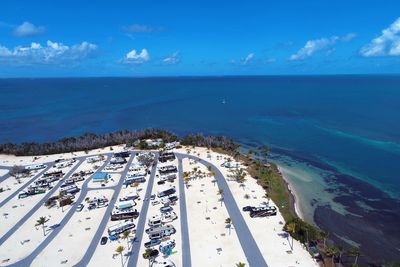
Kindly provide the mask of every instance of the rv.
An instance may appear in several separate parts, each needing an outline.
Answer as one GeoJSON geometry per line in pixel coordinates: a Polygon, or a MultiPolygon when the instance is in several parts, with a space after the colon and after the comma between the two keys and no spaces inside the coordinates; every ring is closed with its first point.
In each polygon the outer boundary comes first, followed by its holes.
{"type": "Polygon", "coordinates": [[[135,224],[133,222],[129,221],[125,222],[122,222],[118,224],[111,226],[108,229],[108,233],[110,236],[114,235],[118,235],[122,233],[127,230],[133,229],[135,226],[135,224]]]}
{"type": "Polygon", "coordinates": [[[160,215],[155,215],[151,217],[150,217],[148,221],[148,225],[151,227],[158,227],[162,225],[162,219],[160,215]]]}
{"type": "Polygon", "coordinates": [[[145,177],[143,176],[139,177],[127,177],[124,182],[125,186],[126,185],[132,184],[137,182],[138,183],[142,183],[146,181],[145,177]]]}
{"type": "Polygon", "coordinates": [[[119,210],[117,209],[113,210],[111,214],[111,221],[123,220],[130,219],[135,219],[139,216],[139,212],[135,209],[131,209],[133,208],[129,209],[119,210]]]}
{"type": "Polygon", "coordinates": [[[172,251],[172,250],[175,246],[176,245],[175,240],[171,240],[169,241],[168,241],[164,243],[162,243],[159,247],[159,251],[164,254],[167,254],[172,251]]]}
{"type": "Polygon", "coordinates": [[[135,200],[139,198],[139,195],[136,193],[132,193],[128,194],[128,195],[124,197],[119,199],[119,201],[135,200]]]}
{"type": "Polygon", "coordinates": [[[176,166],[170,165],[161,167],[158,169],[160,174],[176,173],[177,171],[177,170],[176,166]]]}
{"type": "Polygon", "coordinates": [[[170,143],[166,143],[165,146],[166,151],[167,150],[171,150],[176,148],[176,144],[178,144],[176,142],[172,142],[170,143]]]}
{"type": "Polygon", "coordinates": [[[176,174],[171,174],[167,175],[164,175],[159,177],[160,182],[161,181],[165,181],[163,182],[168,181],[172,181],[176,179],[177,178],[176,174]]]}
{"type": "Polygon", "coordinates": [[[80,189],[75,185],[68,185],[60,189],[60,193],[73,194],[74,194],[80,191],[80,189]]]}
{"type": "Polygon", "coordinates": [[[94,156],[86,158],[86,161],[89,163],[93,163],[97,162],[101,160],[101,157],[99,156],[94,156]]]}
{"type": "Polygon", "coordinates": [[[42,164],[33,164],[31,165],[25,166],[25,170],[30,171],[38,170],[41,169],[46,168],[46,165],[42,164]]]}
{"type": "Polygon", "coordinates": [[[132,200],[127,200],[125,201],[121,201],[117,203],[115,207],[119,210],[130,209],[137,204],[132,200]]]}
{"type": "Polygon", "coordinates": [[[124,151],[126,152],[120,152],[116,153],[115,152],[113,156],[116,158],[126,158],[130,157],[130,152],[124,151]]]}
{"type": "Polygon", "coordinates": [[[165,226],[153,228],[150,228],[147,232],[149,236],[150,239],[159,239],[164,237],[169,236],[176,233],[176,229],[171,225],[165,225],[165,226]]]}
{"type": "Polygon", "coordinates": [[[144,168],[140,168],[139,170],[137,167],[135,171],[131,171],[131,169],[128,175],[128,177],[143,176],[147,175],[147,170],[144,168]]]}
{"type": "Polygon", "coordinates": [[[110,164],[123,164],[127,162],[125,158],[119,157],[113,157],[112,159],[111,157],[110,164]]]}
{"type": "Polygon", "coordinates": [[[172,161],[176,158],[174,153],[170,152],[164,152],[166,153],[162,153],[159,157],[159,159],[158,157],[159,162],[163,162],[172,161]]]}
{"type": "Polygon", "coordinates": [[[55,165],[56,168],[60,169],[70,166],[74,163],[74,160],[72,159],[68,159],[70,160],[64,160],[57,163],[55,165]]]}
{"type": "Polygon", "coordinates": [[[44,173],[43,176],[44,177],[62,177],[64,175],[63,171],[59,170],[52,170],[54,171],[49,171],[44,173]]]}
{"type": "Polygon", "coordinates": [[[160,191],[157,192],[157,197],[160,198],[174,194],[176,191],[175,186],[173,186],[169,188],[164,190],[160,191]]]}

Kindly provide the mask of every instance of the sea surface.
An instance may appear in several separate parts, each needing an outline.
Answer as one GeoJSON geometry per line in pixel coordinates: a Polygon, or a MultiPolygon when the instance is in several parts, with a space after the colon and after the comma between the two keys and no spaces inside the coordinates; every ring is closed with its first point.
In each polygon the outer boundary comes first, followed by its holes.
{"type": "Polygon", "coordinates": [[[298,196],[298,205],[307,220],[330,232],[330,237],[346,246],[359,245],[366,261],[400,260],[400,76],[269,76],[265,77],[198,77],[164,78],[82,78],[48,79],[0,79],[0,142],[45,142],[89,132],[104,133],[123,129],[164,128],[181,135],[188,133],[221,134],[230,136],[247,148],[268,145],[272,150],[272,160],[280,165],[285,176],[291,183],[298,196]]]}

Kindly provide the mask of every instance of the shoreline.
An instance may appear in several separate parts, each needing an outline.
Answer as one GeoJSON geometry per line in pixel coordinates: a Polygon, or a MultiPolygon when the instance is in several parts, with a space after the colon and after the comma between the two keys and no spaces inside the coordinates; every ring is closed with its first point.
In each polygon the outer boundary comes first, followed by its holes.
{"type": "MultiPolygon", "coordinates": [[[[298,204],[299,199],[298,195],[293,186],[294,185],[291,185],[287,178],[284,176],[282,171],[281,170],[281,166],[277,164],[277,169],[278,167],[280,177],[281,177],[284,182],[287,193],[288,191],[289,199],[289,206],[291,211],[298,217],[305,221],[304,216],[298,204]]],[[[312,223],[310,222],[309,222],[307,223],[312,223]]]]}

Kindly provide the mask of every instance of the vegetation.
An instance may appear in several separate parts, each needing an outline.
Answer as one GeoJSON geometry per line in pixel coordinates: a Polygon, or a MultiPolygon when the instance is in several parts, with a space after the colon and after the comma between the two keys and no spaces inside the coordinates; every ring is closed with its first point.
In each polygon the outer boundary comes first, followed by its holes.
{"type": "Polygon", "coordinates": [[[81,136],[64,138],[54,142],[48,143],[38,143],[30,142],[32,143],[13,144],[9,143],[5,144],[0,144],[0,154],[13,154],[18,156],[35,155],[41,155],[72,152],[84,150],[84,151],[122,144],[133,144],[136,140],[149,139],[155,139],[160,138],[167,142],[177,141],[177,136],[164,130],[156,129],[146,129],[141,131],[131,131],[125,130],[107,134],[103,134],[87,133],[81,136]]]}
{"type": "Polygon", "coordinates": [[[127,247],[129,251],[129,243],[130,243],[129,241],[131,233],[131,231],[129,230],[127,230],[123,232],[122,235],[122,239],[126,240],[127,242],[127,247]]]}
{"type": "Polygon", "coordinates": [[[236,182],[240,183],[244,183],[246,179],[245,180],[246,174],[244,170],[245,169],[239,168],[234,170],[233,171],[232,173],[234,178],[236,182]]]}
{"type": "Polygon", "coordinates": [[[37,226],[35,227],[41,226],[43,231],[43,236],[45,236],[46,235],[45,230],[45,224],[50,220],[45,217],[40,217],[36,222],[35,226],[37,226]]]}
{"type": "Polygon", "coordinates": [[[241,262],[237,263],[236,262],[236,267],[245,267],[246,264],[241,262]]]}
{"type": "Polygon", "coordinates": [[[233,142],[233,140],[227,137],[223,136],[205,136],[201,134],[192,134],[184,137],[181,141],[181,145],[188,146],[196,146],[212,148],[217,148],[222,149],[225,151],[235,151],[238,147],[238,145],[233,142]]]}
{"type": "Polygon", "coordinates": [[[232,219],[230,218],[226,218],[225,222],[226,226],[229,230],[229,236],[231,233],[231,229],[232,219]]]}
{"type": "Polygon", "coordinates": [[[151,248],[147,248],[143,254],[143,258],[148,259],[149,261],[149,266],[151,266],[151,262],[152,258],[151,259],[152,250],[151,248]]]}
{"type": "Polygon", "coordinates": [[[122,267],[124,266],[123,261],[123,252],[125,248],[122,246],[118,246],[115,251],[121,256],[121,265],[122,267]]]}
{"type": "Polygon", "coordinates": [[[352,266],[358,266],[357,263],[359,255],[360,257],[360,252],[358,248],[357,247],[353,247],[347,252],[348,256],[353,257],[355,258],[354,262],[352,266]]]}

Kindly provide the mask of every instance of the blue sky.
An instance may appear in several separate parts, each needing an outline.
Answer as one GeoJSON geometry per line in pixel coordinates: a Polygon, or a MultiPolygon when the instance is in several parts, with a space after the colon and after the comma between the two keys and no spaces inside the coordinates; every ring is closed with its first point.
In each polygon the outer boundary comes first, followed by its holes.
{"type": "Polygon", "coordinates": [[[56,1],[10,1],[2,1],[0,9],[0,77],[108,76],[167,76],[190,75],[265,75],[288,74],[361,74],[400,73],[400,1],[388,0],[357,0],[261,1],[154,1],[56,1]]]}

